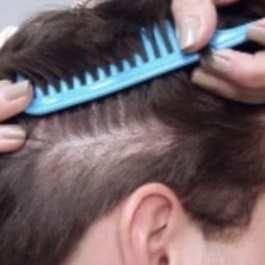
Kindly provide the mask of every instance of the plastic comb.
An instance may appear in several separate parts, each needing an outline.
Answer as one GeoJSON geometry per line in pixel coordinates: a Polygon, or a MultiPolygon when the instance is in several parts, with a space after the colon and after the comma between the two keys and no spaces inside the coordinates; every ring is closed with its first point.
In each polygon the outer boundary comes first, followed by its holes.
{"type": "MultiPolygon", "coordinates": [[[[197,62],[201,57],[201,53],[187,54],[181,52],[177,39],[174,26],[171,21],[165,21],[162,26],[154,25],[151,31],[151,36],[149,31],[143,27],[140,34],[142,45],[144,49],[144,56],[139,53],[134,53],[134,64],[125,59],[121,63],[122,68],[112,64],[109,67],[108,74],[103,68],[97,67],[97,78],[88,72],[84,73],[86,82],[82,82],[78,77],[73,77],[72,87],[65,80],[60,80],[59,88],[51,85],[47,86],[46,93],[38,86],[35,87],[35,95],[32,103],[25,112],[31,115],[43,115],[58,111],[87,102],[109,95],[145,81],[169,72],[197,62]]],[[[248,23],[234,28],[221,30],[217,31],[210,43],[210,49],[217,50],[235,47],[247,41],[247,31],[252,23],[248,23]]],[[[18,82],[26,79],[22,76],[18,76],[18,82]]]]}

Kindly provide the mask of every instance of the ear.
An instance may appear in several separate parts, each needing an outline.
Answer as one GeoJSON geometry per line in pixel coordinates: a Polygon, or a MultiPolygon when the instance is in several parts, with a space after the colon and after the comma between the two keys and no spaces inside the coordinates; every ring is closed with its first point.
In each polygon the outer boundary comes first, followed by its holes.
{"type": "Polygon", "coordinates": [[[121,249],[125,265],[165,265],[188,264],[201,264],[203,249],[203,237],[201,231],[192,223],[182,207],[178,199],[172,191],[164,185],[158,184],[147,184],[134,192],[124,203],[121,210],[120,227],[121,249]]]}

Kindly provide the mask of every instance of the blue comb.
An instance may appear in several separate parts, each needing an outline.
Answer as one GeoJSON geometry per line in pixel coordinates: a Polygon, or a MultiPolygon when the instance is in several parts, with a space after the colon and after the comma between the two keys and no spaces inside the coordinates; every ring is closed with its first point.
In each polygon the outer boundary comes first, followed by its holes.
{"type": "MultiPolygon", "coordinates": [[[[73,83],[71,87],[66,81],[61,80],[58,88],[48,84],[46,93],[38,86],[35,87],[35,96],[32,103],[26,111],[27,114],[34,115],[43,115],[58,111],[87,102],[109,95],[145,81],[158,76],[194,63],[199,61],[201,57],[200,53],[188,54],[184,54],[180,49],[177,39],[173,23],[167,20],[163,24],[164,31],[161,30],[161,26],[155,25],[152,30],[152,37],[150,37],[150,31],[144,28],[141,29],[141,39],[142,45],[145,51],[145,59],[141,53],[134,53],[134,66],[127,60],[122,60],[122,69],[114,64],[110,65],[108,73],[103,68],[97,67],[97,78],[87,71],[85,74],[85,82],[83,82],[77,77],[73,77],[73,83]]],[[[210,44],[210,49],[217,50],[234,47],[247,41],[247,31],[252,23],[248,23],[234,28],[217,31],[210,44]]],[[[23,76],[19,75],[17,81],[26,80],[23,76]]]]}

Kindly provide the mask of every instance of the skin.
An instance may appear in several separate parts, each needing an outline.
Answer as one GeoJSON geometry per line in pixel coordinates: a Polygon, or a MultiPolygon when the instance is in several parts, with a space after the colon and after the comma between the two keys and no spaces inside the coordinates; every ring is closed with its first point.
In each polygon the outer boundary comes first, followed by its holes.
{"type": "MultiPolygon", "coordinates": [[[[177,197],[165,186],[153,183],[141,187],[134,192],[113,211],[96,222],[93,226],[89,228],[73,254],[64,265],[106,264],[111,265],[175,265],[179,264],[190,265],[263,265],[265,258],[264,248],[265,242],[265,206],[265,198],[261,197],[253,214],[251,222],[248,228],[235,238],[228,240],[221,239],[217,240],[207,240],[200,229],[189,218],[177,197]]],[[[265,101],[264,87],[265,83],[264,75],[265,69],[264,60],[264,52],[260,52],[254,55],[248,55],[229,50],[220,52],[203,62],[202,67],[195,70],[193,77],[194,82],[226,97],[250,103],[260,103],[265,101]],[[237,61],[243,62],[238,66],[237,61]],[[221,57],[222,63],[218,62],[221,57]]],[[[195,51],[208,42],[215,28],[216,20],[215,5],[232,3],[232,1],[219,1],[214,3],[208,0],[176,0],[173,5],[173,11],[177,21],[182,21],[185,16],[198,16],[200,23],[199,31],[193,43],[183,48],[187,51],[195,51]],[[195,7],[188,9],[188,3],[195,7]],[[203,18],[208,14],[208,19],[203,18]]],[[[32,89],[29,83],[14,85],[7,81],[0,81],[0,121],[3,121],[23,111],[28,105],[32,98],[32,89]],[[17,92],[10,95],[10,91],[17,92]]],[[[25,135],[23,129],[13,125],[0,125],[0,152],[9,152],[23,146],[25,135]]],[[[249,31],[249,38],[265,45],[265,21],[261,21],[249,31]]]]}
{"type": "Polygon", "coordinates": [[[26,135],[25,131],[20,127],[16,125],[2,124],[1,123],[10,118],[24,111],[32,100],[32,88],[29,82],[25,82],[17,84],[13,84],[8,81],[0,81],[0,149],[0,153],[10,152],[22,147],[25,141],[26,135]]]}
{"type": "Polygon", "coordinates": [[[132,194],[125,200],[113,211],[96,222],[86,233],[73,254],[63,265],[85,265],[89,264],[106,265],[180,265],[264,265],[265,256],[264,247],[265,243],[265,239],[264,235],[265,231],[265,196],[260,198],[252,215],[252,219],[250,225],[244,230],[231,230],[229,239],[224,237],[224,233],[219,237],[209,239],[205,238],[199,227],[192,222],[182,207],[180,202],[176,196],[166,187],[160,184],[152,183],[141,187],[132,194]]]}
{"type": "MultiPolygon", "coordinates": [[[[257,104],[265,103],[265,51],[260,51],[255,54],[248,54],[239,52],[232,50],[224,50],[213,54],[204,59],[200,67],[194,71],[192,78],[193,82],[206,89],[212,92],[230,99],[246,103],[257,104]]],[[[172,9],[177,24],[179,29],[179,36],[182,49],[187,52],[193,52],[198,50],[205,46],[211,38],[216,27],[217,17],[216,8],[221,5],[227,5],[237,2],[237,0],[173,0],[172,9]]],[[[265,46],[265,19],[257,22],[248,32],[248,39],[265,46]]],[[[261,0],[257,0],[252,3],[257,4],[264,8],[264,2],[261,0]]]]}
{"type": "MultiPolygon", "coordinates": [[[[211,92],[233,100],[254,104],[260,104],[265,102],[265,51],[260,51],[255,54],[248,54],[239,52],[232,50],[224,50],[213,54],[204,59],[200,67],[193,72],[192,79],[194,83],[211,92]]],[[[172,9],[178,28],[178,33],[182,49],[186,52],[192,52],[197,51],[206,45],[211,38],[215,30],[217,22],[217,16],[216,9],[218,6],[231,4],[239,0],[173,0],[172,5],[172,9]]],[[[14,125],[1,125],[2,122],[15,115],[25,110],[32,98],[32,89],[29,84],[23,84],[28,86],[21,97],[14,100],[6,100],[5,93],[17,86],[5,81],[0,81],[0,153],[14,151],[24,145],[26,135],[22,128],[14,125]]],[[[248,32],[248,38],[253,41],[265,46],[265,18],[255,24],[248,32]]],[[[88,1],[88,8],[95,6],[95,1],[88,1]]],[[[257,0],[254,2],[264,6],[263,0],[257,0]]]]}

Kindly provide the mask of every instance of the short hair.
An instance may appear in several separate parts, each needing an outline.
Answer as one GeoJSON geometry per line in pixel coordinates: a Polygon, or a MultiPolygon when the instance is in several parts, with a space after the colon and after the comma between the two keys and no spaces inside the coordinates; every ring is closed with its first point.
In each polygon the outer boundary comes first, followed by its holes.
{"type": "MultiPolygon", "coordinates": [[[[57,113],[37,118],[22,114],[13,121],[23,125],[29,134],[26,145],[16,153],[0,155],[0,264],[11,265],[59,265],[71,254],[85,232],[97,218],[111,211],[136,189],[149,182],[159,182],[169,187],[180,200],[186,212],[208,236],[236,227],[243,228],[248,225],[255,204],[265,185],[264,150],[264,106],[250,106],[226,100],[199,90],[189,79],[190,68],[167,74],[113,95],[57,113]]],[[[97,66],[107,67],[108,63],[117,63],[123,58],[129,59],[133,51],[141,49],[139,42],[139,29],[143,26],[150,27],[154,21],[161,21],[170,15],[170,1],[160,0],[111,0],[93,9],[64,10],[45,12],[25,23],[19,31],[0,52],[0,77],[13,79],[16,73],[23,73],[35,84],[43,86],[48,82],[55,83],[62,77],[71,82],[71,75],[81,76],[85,70],[93,71],[97,66]]]]}

